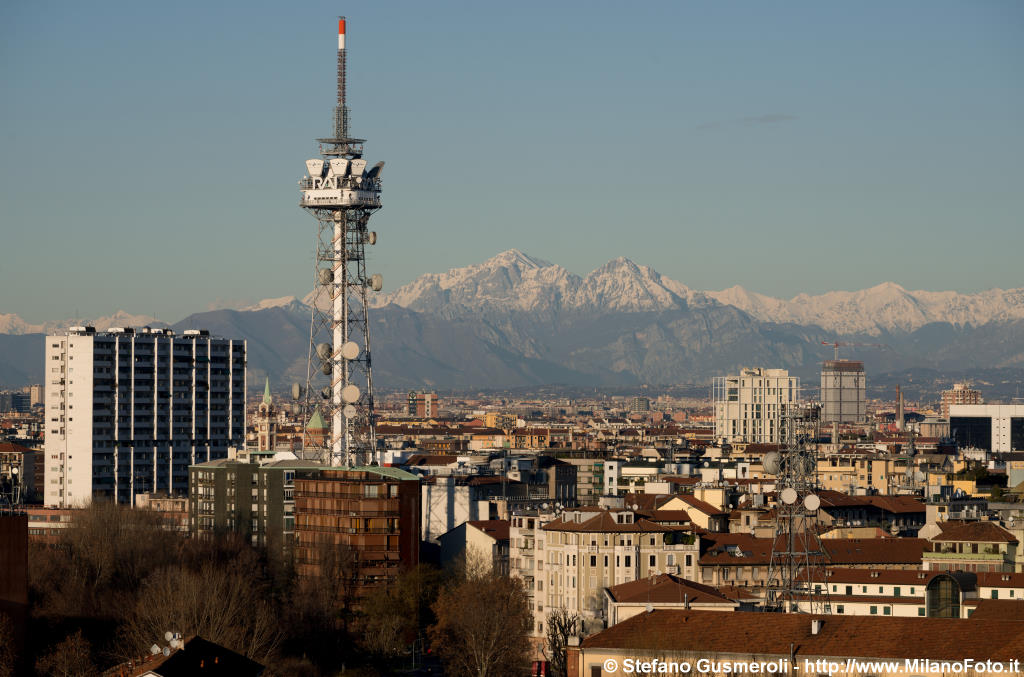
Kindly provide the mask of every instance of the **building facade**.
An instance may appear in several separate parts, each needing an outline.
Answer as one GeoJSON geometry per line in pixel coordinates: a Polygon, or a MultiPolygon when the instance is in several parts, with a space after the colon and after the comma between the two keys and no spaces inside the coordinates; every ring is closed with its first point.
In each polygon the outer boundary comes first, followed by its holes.
{"type": "Polygon", "coordinates": [[[799,400],[800,378],[789,376],[788,371],[783,369],[750,368],[741,370],[740,374],[734,376],[716,377],[713,382],[713,397],[715,408],[715,437],[730,442],[763,443],[781,444],[785,439],[785,422],[791,409],[799,400]]]}
{"type": "Polygon", "coordinates": [[[360,600],[377,588],[394,582],[402,570],[415,567],[419,562],[420,534],[420,478],[397,468],[368,466],[349,469],[326,468],[311,476],[297,478],[295,484],[295,568],[299,577],[344,576],[349,580],[355,597],[360,600]]]}
{"type": "Polygon", "coordinates": [[[969,405],[951,404],[949,409],[950,435],[961,449],[972,448],[1004,453],[1016,451],[1024,451],[1024,405],[977,404],[969,405]]]}
{"type": "Polygon", "coordinates": [[[955,383],[953,389],[941,392],[941,417],[948,420],[950,413],[950,405],[972,405],[983,404],[984,402],[981,392],[970,388],[970,384],[964,383],[955,383]]]}
{"type": "Polygon", "coordinates": [[[212,337],[206,330],[190,330],[178,337],[170,330],[120,328],[98,333],[91,327],[75,327],[65,335],[47,336],[45,356],[46,397],[45,486],[44,502],[48,506],[73,507],[86,505],[95,498],[133,504],[135,494],[158,492],[179,496],[188,492],[188,466],[227,456],[229,447],[245,445],[246,341],[212,337]]]}
{"type": "Polygon", "coordinates": [[[826,423],[863,423],[866,419],[865,389],[866,383],[864,365],[862,361],[838,360],[826,360],[823,365],[821,373],[821,420],[826,423]]]}

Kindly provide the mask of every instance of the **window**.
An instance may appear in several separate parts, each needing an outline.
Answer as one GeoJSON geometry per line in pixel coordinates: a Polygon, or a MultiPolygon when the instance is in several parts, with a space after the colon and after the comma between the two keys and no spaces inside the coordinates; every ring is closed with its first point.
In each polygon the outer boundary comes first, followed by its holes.
{"type": "Polygon", "coordinates": [[[688,554],[685,557],[685,566],[689,567],[692,566],[692,555],[688,554]]]}
{"type": "Polygon", "coordinates": [[[364,497],[371,498],[377,498],[379,489],[378,485],[364,485],[364,497]]]}
{"type": "Polygon", "coordinates": [[[631,556],[627,555],[625,556],[624,557],[624,566],[626,567],[630,567],[631,565],[631,556]]]}
{"type": "Polygon", "coordinates": [[[991,599],[998,599],[998,590],[994,588],[991,592],[991,599]]]}
{"type": "Polygon", "coordinates": [[[891,607],[887,606],[886,606],[884,607],[883,608],[883,612],[885,616],[891,615],[891,607]]]}
{"type": "Polygon", "coordinates": [[[649,558],[649,566],[651,567],[655,567],[656,565],[656,556],[654,555],[650,555],[649,558]]]}
{"type": "Polygon", "coordinates": [[[917,611],[917,615],[921,617],[925,616],[925,607],[918,607],[917,611]]]}
{"type": "Polygon", "coordinates": [[[836,608],[836,613],[839,614],[843,614],[844,612],[844,605],[837,605],[836,608]]]}
{"type": "Polygon", "coordinates": [[[877,606],[871,606],[870,609],[870,614],[873,615],[877,615],[877,606]]]}
{"type": "Polygon", "coordinates": [[[901,588],[897,586],[895,587],[894,588],[894,596],[896,597],[900,597],[901,595],[901,588]]]}
{"type": "Polygon", "coordinates": [[[851,585],[847,585],[845,594],[849,596],[853,596],[853,586],[851,585]]]}
{"type": "Polygon", "coordinates": [[[597,559],[596,555],[591,555],[590,558],[590,566],[592,567],[596,567],[597,565],[597,559]]]}

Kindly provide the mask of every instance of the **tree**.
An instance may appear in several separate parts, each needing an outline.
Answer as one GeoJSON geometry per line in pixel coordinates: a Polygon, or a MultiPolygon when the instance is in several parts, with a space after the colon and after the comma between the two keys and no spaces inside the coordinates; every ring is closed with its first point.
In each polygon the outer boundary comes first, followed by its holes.
{"type": "Polygon", "coordinates": [[[380,587],[368,597],[362,609],[363,615],[359,634],[363,647],[370,653],[381,658],[394,658],[406,652],[410,644],[414,642],[434,619],[431,606],[437,599],[442,583],[442,572],[425,564],[412,569],[402,572],[392,584],[380,587]]]}
{"type": "Polygon", "coordinates": [[[544,654],[550,665],[552,677],[567,677],[567,653],[566,649],[569,637],[574,636],[578,633],[582,625],[582,619],[577,613],[571,612],[564,608],[559,608],[549,613],[545,624],[546,642],[544,650],[544,654]]]}
{"type": "Polygon", "coordinates": [[[503,677],[521,672],[528,663],[529,645],[527,637],[533,622],[528,599],[522,582],[517,578],[509,578],[494,574],[463,579],[442,591],[433,608],[438,621],[428,631],[434,647],[447,665],[449,673],[482,677],[503,677]]]}
{"type": "Polygon", "coordinates": [[[13,624],[9,615],[5,613],[0,613],[0,677],[13,677],[17,665],[18,657],[15,652],[13,624]]]}
{"type": "Polygon", "coordinates": [[[49,653],[39,659],[36,663],[36,669],[39,674],[51,677],[91,677],[99,672],[91,659],[91,645],[83,636],[80,630],[67,637],[53,648],[49,653]]]}
{"type": "Polygon", "coordinates": [[[207,564],[197,571],[181,566],[158,569],[145,583],[135,609],[124,630],[130,655],[136,655],[161,637],[167,631],[180,632],[183,636],[198,635],[262,663],[275,653],[280,637],[279,619],[272,606],[265,601],[266,590],[248,569],[237,567],[223,567],[207,564]]]}

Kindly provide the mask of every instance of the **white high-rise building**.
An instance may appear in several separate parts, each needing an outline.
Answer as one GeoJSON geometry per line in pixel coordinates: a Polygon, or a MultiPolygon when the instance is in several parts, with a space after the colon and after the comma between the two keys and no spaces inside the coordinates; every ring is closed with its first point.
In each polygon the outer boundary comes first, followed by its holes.
{"type": "Polygon", "coordinates": [[[74,327],[65,335],[48,335],[45,354],[45,506],[81,507],[95,498],[133,504],[135,495],[149,492],[188,495],[188,465],[227,457],[229,446],[245,446],[246,341],[211,337],[206,330],[190,330],[177,337],[172,330],[117,328],[101,333],[90,327],[74,327]]]}
{"type": "Polygon", "coordinates": [[[863,423],[866,419],[865,389],[866,385],[864,363],[860,361],[842,360],[826,360],[823,365],[821,373],[821,421],[828,423],[863,423]]]}
{"type": "Polygon", "coordinates": [[[779,369],[749,368],[741,370],[739,375],[714,378],[713,384],[713,398],[715,405],[715,437],[730,442],[761,443],[783,443],[785,439],[785,423],[791,408],[797,404],[799,397],[800,379],[789,375],[787,370],[779,369]]]}

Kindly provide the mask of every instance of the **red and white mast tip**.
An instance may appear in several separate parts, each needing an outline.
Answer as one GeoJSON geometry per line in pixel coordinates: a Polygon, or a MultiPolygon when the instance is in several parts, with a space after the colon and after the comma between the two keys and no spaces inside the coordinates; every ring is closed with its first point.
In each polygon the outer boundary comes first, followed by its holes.
{"type": "Polygon", "coordinates": [[[338,49],[341,50],[345,49],[345,24],[346,22],[344,18],[339,18],[338,25],[338,49]]]}

